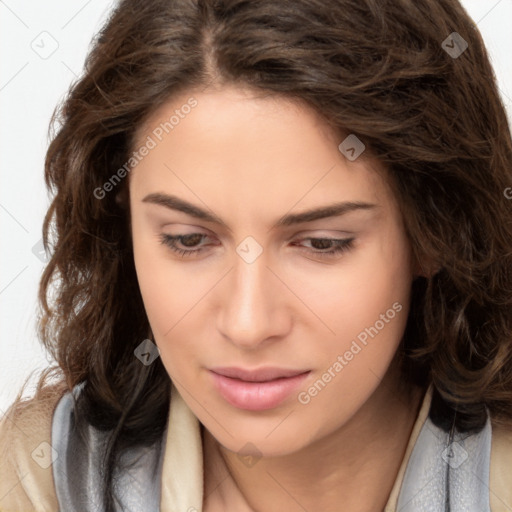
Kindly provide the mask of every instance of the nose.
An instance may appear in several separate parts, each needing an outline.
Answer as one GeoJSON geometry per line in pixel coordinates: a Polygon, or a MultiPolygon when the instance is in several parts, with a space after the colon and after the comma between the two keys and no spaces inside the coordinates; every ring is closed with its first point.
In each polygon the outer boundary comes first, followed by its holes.
{"type": "Polygon", "coordinates": [[[262,255],[250,264],[235,254],[234,267],[227,277],[227,282],[222,289],[220,312],[218,318],[218,329],[221,334],[232,343],[246,350],[253,350],[284,336],[289,330],[291,326],[292,316],[287,306],[287,296],[290,292],[276,274],[275,270],[268,268],[266,258],[262,255]]]}

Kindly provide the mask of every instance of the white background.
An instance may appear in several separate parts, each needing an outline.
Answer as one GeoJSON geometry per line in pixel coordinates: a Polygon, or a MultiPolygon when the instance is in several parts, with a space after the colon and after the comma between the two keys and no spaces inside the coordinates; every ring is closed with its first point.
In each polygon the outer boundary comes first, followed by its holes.
{"type": "MultiPolygon", "coordinates": [[[[0,0],[0,109],[1,113],[0,132],[0,227],[1,231],[0,264],[0,418],[31,370],[48,367],[48,361],[36,337],[37,290],[44,263],[33,253],[33,247],[40,241],[43,218],[50,201],[43,180],[44,158],[48,143],[48,126],[52,112],[71,84],[82,74],[83,64],[92,36],[100,29],[114,3],[97,0],[86,0],[33,2],[25,0],[0,0]],[[36,52],[50,51],[55,48],[55,53],[42,59],[36,52]]],[[[464,5],[482,33],[491,56],[503,100],[512,123],[512,0],[462,0],[464,5]]]]}

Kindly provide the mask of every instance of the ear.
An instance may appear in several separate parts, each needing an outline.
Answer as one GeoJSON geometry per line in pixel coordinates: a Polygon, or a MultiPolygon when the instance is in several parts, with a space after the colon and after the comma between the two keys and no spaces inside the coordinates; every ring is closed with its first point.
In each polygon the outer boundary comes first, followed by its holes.
{"type": "Polygon", "coordinates": [[[441,267],[437,264],[431,259],[427,258],[423,258],[421,261],[416,258],[415,257],[413,267],[413,277],[415,278],[420,277],[424,277],[429,278],[435,275],[439,271],[441,267]]]}
{"type": "Polygon", "coordinates": [[[117,192],[115,197],[115,201],[121,208],[126,209],[128,208],[129,202],[129,198],[128,191],[126,186],[123,186],[121,190],[117,192]]]}

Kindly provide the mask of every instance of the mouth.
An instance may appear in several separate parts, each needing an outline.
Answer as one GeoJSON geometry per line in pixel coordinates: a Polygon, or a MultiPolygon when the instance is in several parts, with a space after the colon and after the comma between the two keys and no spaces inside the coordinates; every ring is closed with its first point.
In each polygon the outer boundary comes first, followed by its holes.
{"type": "Polygon", "coordinates": [[[220,394],[229,404],[240,409],[258,411],[275,408],[285,400],[304,380],[310,374],[312,370],[299,370],[270,367],[253,370],[232,367],[228,368],[213,368],[209,370],[214,386],[220,394]]]}

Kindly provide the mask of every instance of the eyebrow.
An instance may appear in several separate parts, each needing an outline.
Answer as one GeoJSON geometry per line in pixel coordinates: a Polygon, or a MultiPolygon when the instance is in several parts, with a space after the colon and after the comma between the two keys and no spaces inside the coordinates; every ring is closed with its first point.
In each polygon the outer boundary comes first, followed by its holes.
{"type": "MultiPolygon", "coordinates": [[[[288,227],[293,225],[311,222],[321,219],[340,216],[352,211],[359,210],[369,210],[377,207],[377,204],[358,201],[345,201],[323,206],[297,213],[284,215],[275,223],[274,228],[279,227],[288,227]]],[[[169,209],[179,211],[201,220],[221,225],[231,231],[231,230],[223,220],[215,214],[209,211],[203,209],[176,196],[162,193],[150,193],[141,200],[144,202],[163,206],[169,209]]]]}

